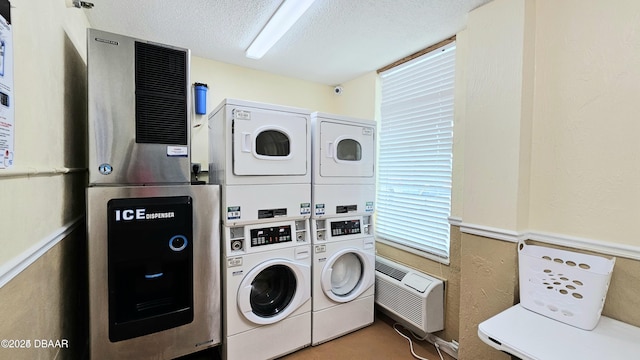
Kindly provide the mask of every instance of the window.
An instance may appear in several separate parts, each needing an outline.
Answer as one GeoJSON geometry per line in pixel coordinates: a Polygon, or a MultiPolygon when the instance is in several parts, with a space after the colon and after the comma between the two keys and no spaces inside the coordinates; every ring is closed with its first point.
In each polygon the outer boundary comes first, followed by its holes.
{"type": "Polygon", "coordinates": [[[382,88],[376,217],[376,234],[379,240],[445,263],[449,261],[449,238],[450,228],[448,220],[451,206],[452,153],[453,131],[455,56],[455,42],[451,42],[401,65],[392,68],[381,73],[382,88]]]}

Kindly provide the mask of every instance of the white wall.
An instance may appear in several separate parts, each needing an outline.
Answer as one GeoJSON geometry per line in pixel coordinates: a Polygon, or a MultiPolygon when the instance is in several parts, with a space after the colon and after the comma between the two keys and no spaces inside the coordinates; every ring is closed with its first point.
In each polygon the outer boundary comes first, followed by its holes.
{"type": "MultiPolygon", "coordinates": [[[[86,144],[86,28],[90,26],[82,10],[65,7],[65,0],[13,0],[12,10],[15,50],[15,98],[16,110],[15,167],[0,173],[0,198],[6,209],[0,219],[1,237],[0,267],[12,265],[24,255],[29,255],[45,241],[84,212],[83,192],[85,188],[86,144]],[[59,172],[77,168],[80,172],[63,175],[59,172]]],[[[310,110],[360,117],[371,117],[375,112],[375,74],[368,74],[345,84],[346,93],[339,97],[334,94],[331,86],[281,76],[196,57],[191,58],[191,81],[208,83],[207,112],[212,111],[223,98],[236,98],[303,108],[310,110]]],[[[207,115],[193,115],[193,162],[201,162],[205,170],[208,162],[207,145],[207,115]]]]}
{"type": "Polygon", "coordinates": [[[470,13],[468,23],[468,48],[466,52],[466,78],[464,160],[464,182],[462,214],[464,222],[477,225],[514,231],[527,229],[528,215],[531,123],[531,110],[533,78],[533,63],[526,57],[532,55],[534,22],[533,0],[495,0],[470,13]]]}
{"type": "Polygon", "coordinates": [[[561,1],[537,1],[535,116],[532,151],[531,190],[531,211],[530,224],[533,229],[607,242],[640,246],[640,238],[634,226],[640,218],[640,14],[640,2],[635,0],[596,1],[565,0],[561,1]]]}
{"type": "Polygon", "coordinates": [[[0,196],[2,207],[0,219],[0,270],[4,270],[9,261],[14,261],[76,217],[84,213],[83,192],[84,172],[63,175],[54,173],[65,168],[85,168],[85,139],[86,91],[85,28],[89,25],[83,11],[66,8],[64,0],[12,0],[11,4],[14,54],[6,54],[14,59],[15,148],[14,167],[10,169],[0,170],[0,196]]]}
{"type": "Polygon", "coordinates": [[[465,127],[466,111],[466,75],[467,61],[468,57],[467,52],[469,46],[468,41],[468,30],[462,30],[456,34],[456,55],[454,93],[454,116],[453,139],[452,180],[451,205],[451,210],[450,217],[458,221],[462,219],[464,199],[464,148],[466,125],[465,127]]]}
{"type": "MultiPolygon", "coordinates": [[[[211,112],[224,98],[234,98],[302,108],[312,111],[319,111],[366,119],[376,119],[378,109],[376,105],[379,98],[378,76],[376,72],[370,72],[342,84],[344,91],[341,95],[336,95],[333,91],[334,87],[326,85],[272,74],[202,58],[192,57],[191,62],[191,81],[208,84],[207,103],[207,113],[211,112]]],[[[206,127],[208,115],[194,115],[192,134],[192,162],[201,162],[203,170],[207,168],[208,160],[208,136],[206,127]]]]}
{"type": "Polygon", "coordinates": [[[495,0],[470,14],[467,30],[468,44],[466,64],[465,113],[462,217],[463,231],[483,235],[483,230],[498,238],[515,241],[521,236],[638,259],[640,255],[640,239],[631,225],[640,217],[640,168],[635,165],[640,157],[640,122],[636,121],[640,108],[640,35],[637,18],[640,13],[640,1],[620,1],[614,6],[603,0],[587,1],[495,0]]]}
{"type": "MultiPolygon", "coordinates": [[[[208,84],[207,103],[207,113],[211,112],[224,98],[233,98],[302,108],[312,111],[319,111],[331,113],[337,112],[334,99],[333,87],[326,85],[272,74],[202,58],[192,57],[191,62],[191,81],[208,84]]],[[[208,115],[194,115],[192,134],[192,162],[201,162],[203,170],[207,168],[208,160],[208,144],[207,121],[208,115]]]]}
{"type": "Polygon", "coordinates": [[[335,112],[344,115],[362,119],[379,120],[379,106],[380,92],[379,77],[376,71],[372,71],[342,84],[343,92],[341,95],[334,95],[333,101],[335,105],[335,112]]]}

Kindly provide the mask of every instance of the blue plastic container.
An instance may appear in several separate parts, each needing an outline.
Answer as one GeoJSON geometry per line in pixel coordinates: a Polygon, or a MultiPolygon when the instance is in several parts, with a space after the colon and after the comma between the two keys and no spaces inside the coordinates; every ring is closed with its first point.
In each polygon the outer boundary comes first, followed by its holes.
{"type": "Polygon", "coordinates": [[[196,114],[202,115],[206,114],[206,99],[208,87],[207,84],[199,83],[194,83],[195,93],[195,108],[196,114]]]}

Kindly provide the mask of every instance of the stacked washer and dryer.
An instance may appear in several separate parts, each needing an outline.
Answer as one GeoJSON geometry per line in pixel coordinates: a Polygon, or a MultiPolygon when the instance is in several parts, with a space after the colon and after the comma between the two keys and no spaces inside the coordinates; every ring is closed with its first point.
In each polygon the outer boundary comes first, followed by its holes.
{"type": "Polygon", "coordinates": [[[224,360],[276,358],[310,345],[319,344],[374,322],[374,282],[375,246],[371,219],[375,194],[375,123],[288,107],[231,99],[224,100],[209,116],[209,185],[190,186],[190,133],[189,50],[90,29],[88,35],[89,186],[87,192],[90,329],[90,357],[170,359],[221,344],[224,360]],[[222,301],[222,328],[219,320],[222,301]]]}
{"type": "Polygon", "coordinates": [[[222,357],[227,360],[275,358],[311,345],[311,243],[309,225],[311,210],[311,139],[310,112],[300,109],[226,98],[209,116],[209,183],[221,185],[222,249],[222,292],[223,296],[222,357]]]}
{"type": "Polygon", "coordinates": [[[375,176],[376,122],[317,112],[311,115],[313,168],[312,179],[312,241],[313,245],[312,310],[312,345],[316,345],[369,325],[374,321],[375,245],[372,221],[375,193],[375,176]]]}

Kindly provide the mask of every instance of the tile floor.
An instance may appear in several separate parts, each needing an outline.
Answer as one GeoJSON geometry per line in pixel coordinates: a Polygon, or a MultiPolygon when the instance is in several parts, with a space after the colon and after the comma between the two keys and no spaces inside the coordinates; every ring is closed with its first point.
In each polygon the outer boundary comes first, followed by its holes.
{"type": "MultiPolygon", "coordinates": [[[[393,321],[384,315],[377,313],[375,321],[372,325],[320,345],[306,348],[280,358],[280,360],[356,360],[360,359],[391,360],[408,360],[415,359],[411,353],[409,341],[397,334],[393,327],[393,321]]],[[[414,341],[414,350],[416,354],[429,360],[441,360],[434,346],[426,341],[414,341]]],[[[215,348],[180,358],[179,360],[219,360],[218,349],[215,348]]],[[[450,360],[455,359],[442,351],[443,360],[450,360]]],[[[409,334],[404,329],[403,334],[409,334]]]]}

